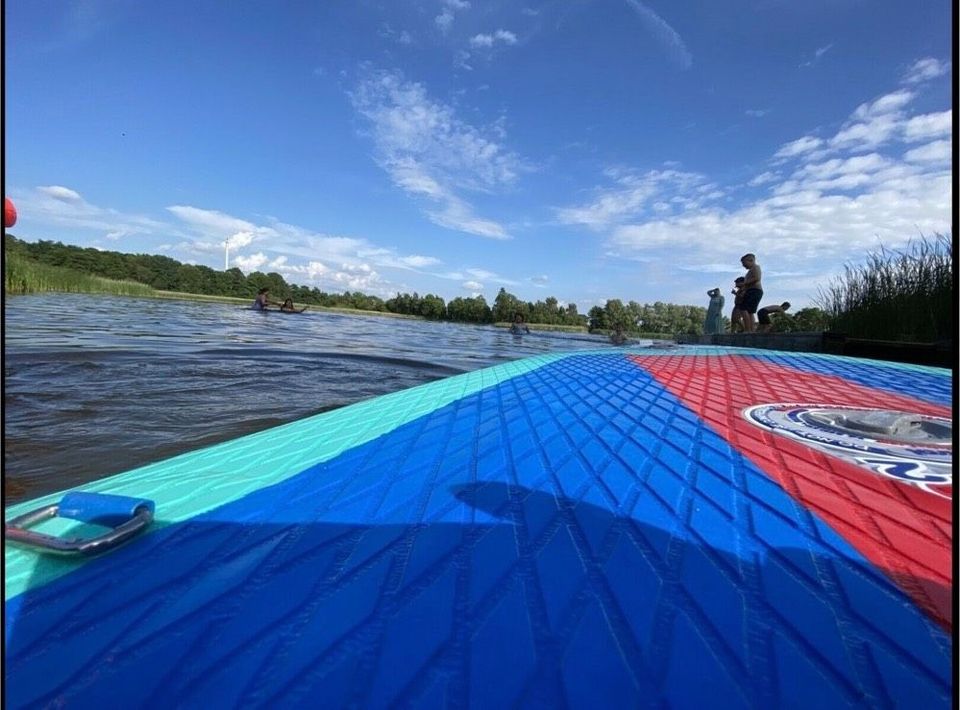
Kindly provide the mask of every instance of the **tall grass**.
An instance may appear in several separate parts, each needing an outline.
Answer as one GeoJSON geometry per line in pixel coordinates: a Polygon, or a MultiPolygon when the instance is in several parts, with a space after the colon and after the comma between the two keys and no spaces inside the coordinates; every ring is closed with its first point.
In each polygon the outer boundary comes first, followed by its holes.
{"type": "Polygon", "coordinates": [[[845,266],[844,273],[824,289],[820,289],[815,302],[829,316],[831,329],[853,337],[910,342],[932,342],[953,337],[955,312],[951,237],[937,233],[932,239],[924,236],[912,241],[901,251],[882,248],[879,252],[870,254],[863,264],[845,266]]]}
{"type": "Polygon", "coordinates": [[[23,294],[41,292],[94,293],[133,296],[150,296],[154,294],[154,289],[142,283],[130,281],[115,281],[66,268],[43,264],[12,251],[8,251],[4,256],[4,289],[6,294],[23,294]]]}

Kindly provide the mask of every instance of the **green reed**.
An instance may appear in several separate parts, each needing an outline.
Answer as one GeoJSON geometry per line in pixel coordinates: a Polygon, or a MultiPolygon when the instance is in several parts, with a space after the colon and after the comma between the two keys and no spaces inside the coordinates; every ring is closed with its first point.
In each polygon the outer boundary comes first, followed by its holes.
{"type": "Polygon", "coordinates": [[[4,256],[4,289],[6,294],[23,294],[41,292],[93,293],[133,296],[150,296],[154,294],[154,289],[141,283],[130,281],[116,281],[80,272],[72,269],[44,264],[8,250],[4,256]]]}
{"type": "Polygon", "coordinates": [[[910,342],[932,342],[951,338],[954,328],[954,293],[951,237],[937,233],[932,239],[924,236],[910,242],[904,250],[890,250],[882,247],[879,252],[870,254],[864,263],[857,265],[845,265],[843,274],[819,292],[815,302],[829,317],[832,329],[853,337],[910,342]]]}

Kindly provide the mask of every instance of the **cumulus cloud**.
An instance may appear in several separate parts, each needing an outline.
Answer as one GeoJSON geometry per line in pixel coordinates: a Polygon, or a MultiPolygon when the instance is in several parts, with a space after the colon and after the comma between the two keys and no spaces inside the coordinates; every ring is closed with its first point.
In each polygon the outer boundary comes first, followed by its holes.
{"type": "Polygon", "coordinates": [[[452,107],[431,98],[421,84],[406,81],[397,72],[374,72],[361,81],[351,96],[355,108],[369,123],[376,150],[377,162],[401,189],[432,204],[424,211],[434,223],[448,228],[494,239],[509,239],[506,229],[498,222],[476,216],[472,205],[460,193],[467,191],[491,193],[511,185],[525,166],[517,155],[499,144],[498,126],[484,131],[461,120],[452,107]]]}
{"type": "Polygon", "coordinates": [[[440,260],[434,257],[423,256],[419,255],[412,255],[405,257],[401,257],[400,261],[409,266],[415,268],[423,268],[439,264],[440,260]]]}
{"type": "Polygon", "coordinates": [[[158,220],[142,215],[128,213],[90,203],[76,190],[60,185],[47,185],[28,190],[12,189],[9,194],[16,202],[20,216],[20,228],[33,223],[70,229],[79,229],[99,233],[103,239],[114,241],[135,235],[171,234],[170,226],[158,220]]]}
{"type": "Polygon", "coordinates": [[[771,171],[764,171],[753,178],[747,183],[751,186],[758,186],[774,182],[780,177],[779,173],[771,171]]]}
{"type": "Polygon", "coordinates": [[[950,71],[950,63],[945,61],[941,61],[935,58],[923,58],[918,60],[908,69],[903,78],[903,82],[907,84],[918,84],[936,78],[945,74],[950,71]]]}
{"type": "Polygon", "coordinates": [[[245,255],[236,256],[233,261],[235,266],[239,268],[245,273],[249,273],[260,270],[263,265],[267,264],[269,260],[267,256],[261,252],[250,255],[245,255]]]}
{"type": "Polygon", "coordinates": [[[203,232],[211,232],[224,235],[233,234],[239,232],[247,232],[258,235],[271,236],[276,233],[267,228],[261,228],[248,221],[227,215],[215,210],[209,210],[183,205],[168,206],[166,209],[188,225],[203,232]]]}
{"type": "Polygon", "coordinates": [[[832,137],[825,139],[813,136],[805,136],[782,145],[774,155],[774,162],[784,162],[795,158],[818,159],[830,153],[860,151],[872,151],[887,144],[902,141],[917,142],[950,135],[952,128],[952,110],[947,110],[923,115],[909,116],[906,109],[916,96],[914,91],[900,89],[859,105],[843,123],[840,128],[832,137]]]}
{"type": "Polygon", "coordinates": [[[539,286],[545,286],[549,280],[548,276],[544,275],[538,275],[530,277],[530,281],[539,286]]]}
{"type": "Polygon", "coordinates": [[[254,237],[253,233],[248,231],[241,231],[229,237],[225,240],[225,246],[231,249],[235,249],[244,247],[248,245],[253,241],[254,237]]]}
{"type": "Polygon", "coordinates": [[[56,200],[74,203],[84,203],[83,199],[80,194],[73,190],[62,186],[53,185],[51,186],[43,186],[36,188],[39,192],[56,200]]]}
{"type": "Polygon", "coordinates": [[[442,33],[448,32],[453,23],[457,11],[469,9],[470,2],[463,0],[443,0],[440,14],[434,18],[435,23],[442,33]]]}
{"type": "Polygon", "coordinates": [[[606,174],[616,185],[611,188],[601,188],[595,191],[597,197],[586,204],[558,209],[556,213],[559,223],[569,225],[580,225],[602,230],[616,223],[652,212],[656,213],[682,211],[697,209],[723,195],[715,183],[708,181],[703,175],[671,169],[663,170],[652,170],[642,173],[629,170],[611,169],[606,174]]]}
{"type": "Polygon", "coordinates": [[[477,292],[483,290],[483,284],[475,281],[465,281],[462,285],[463,289],[473,292],[477,292]]]}
{"type": "Polygon", "coordinates": [[[474,48],[488,48],[492,47],[497,43],[501,43],[509,45],[513,45],[517,43],[517,36],[512,32],[507,30],[499,29],[491,34],[478,34],[469,39],[470,46],[474,48]]]}
{"type": "Polygon", "coordinates": [[[690,69],[693,61],[692,56],[679,34],[664,20],[651,9],[638,0],[627,0],[628,5],[633,8],[648,32],[655,37],[671,58],[681,69],[690,69]]]}
{"type": "Polygon", "coordinates": [[[917,141],[923,141],[935,138],[950,136],[952,132],[952,110],[915,116],[906,121],[903,127],[903,133],[905,140],[912,142],[917,141]]]}
{"type": "Polygon", "coordinates": [[[794,140],[785,144],[775,153],[774,158],[790,158],[814,151],[822,146],[824,142],[821,138],[810,136],[804,136],[804,137],[794,140]]]}
{"type": "Polygon", "coordinates": [[[904,155],[905,160],[912,163],[940,163],[944,165],[950,165],[952,157],[952,142],[949,140],[938,140],[907,151],[904,155]]]}

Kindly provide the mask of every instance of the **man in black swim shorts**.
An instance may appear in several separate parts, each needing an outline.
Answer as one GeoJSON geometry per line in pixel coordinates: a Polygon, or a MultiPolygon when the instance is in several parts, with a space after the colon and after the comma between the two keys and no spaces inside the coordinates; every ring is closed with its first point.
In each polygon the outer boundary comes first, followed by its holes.
{"type": "Polygon", "coordinates": [[[753,253],[749,253],[741,257],[741,263],[747,270],[744,280],[745,291],[740,308],[744,312],[743,323],[745,332],[754,332],[756,328],[755,314],[763,295],[761,280],[761,269],[753,253]]]}

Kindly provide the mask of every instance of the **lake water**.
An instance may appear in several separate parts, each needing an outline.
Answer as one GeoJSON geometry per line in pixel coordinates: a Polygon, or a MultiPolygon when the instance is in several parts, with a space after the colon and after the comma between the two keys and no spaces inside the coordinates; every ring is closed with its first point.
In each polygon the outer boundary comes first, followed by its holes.
{"type": "Polygon", "coordinates": [[[539,353],[613,346],[604,337],[544,332],[515,337],[503,328],[307,311],[302,314],[261,313],[233,305],[89,295],[45,294],[5,298],[4,492],[8,503],[74,486],[178,454],[317,413],[440,378],[539,353]]]}

